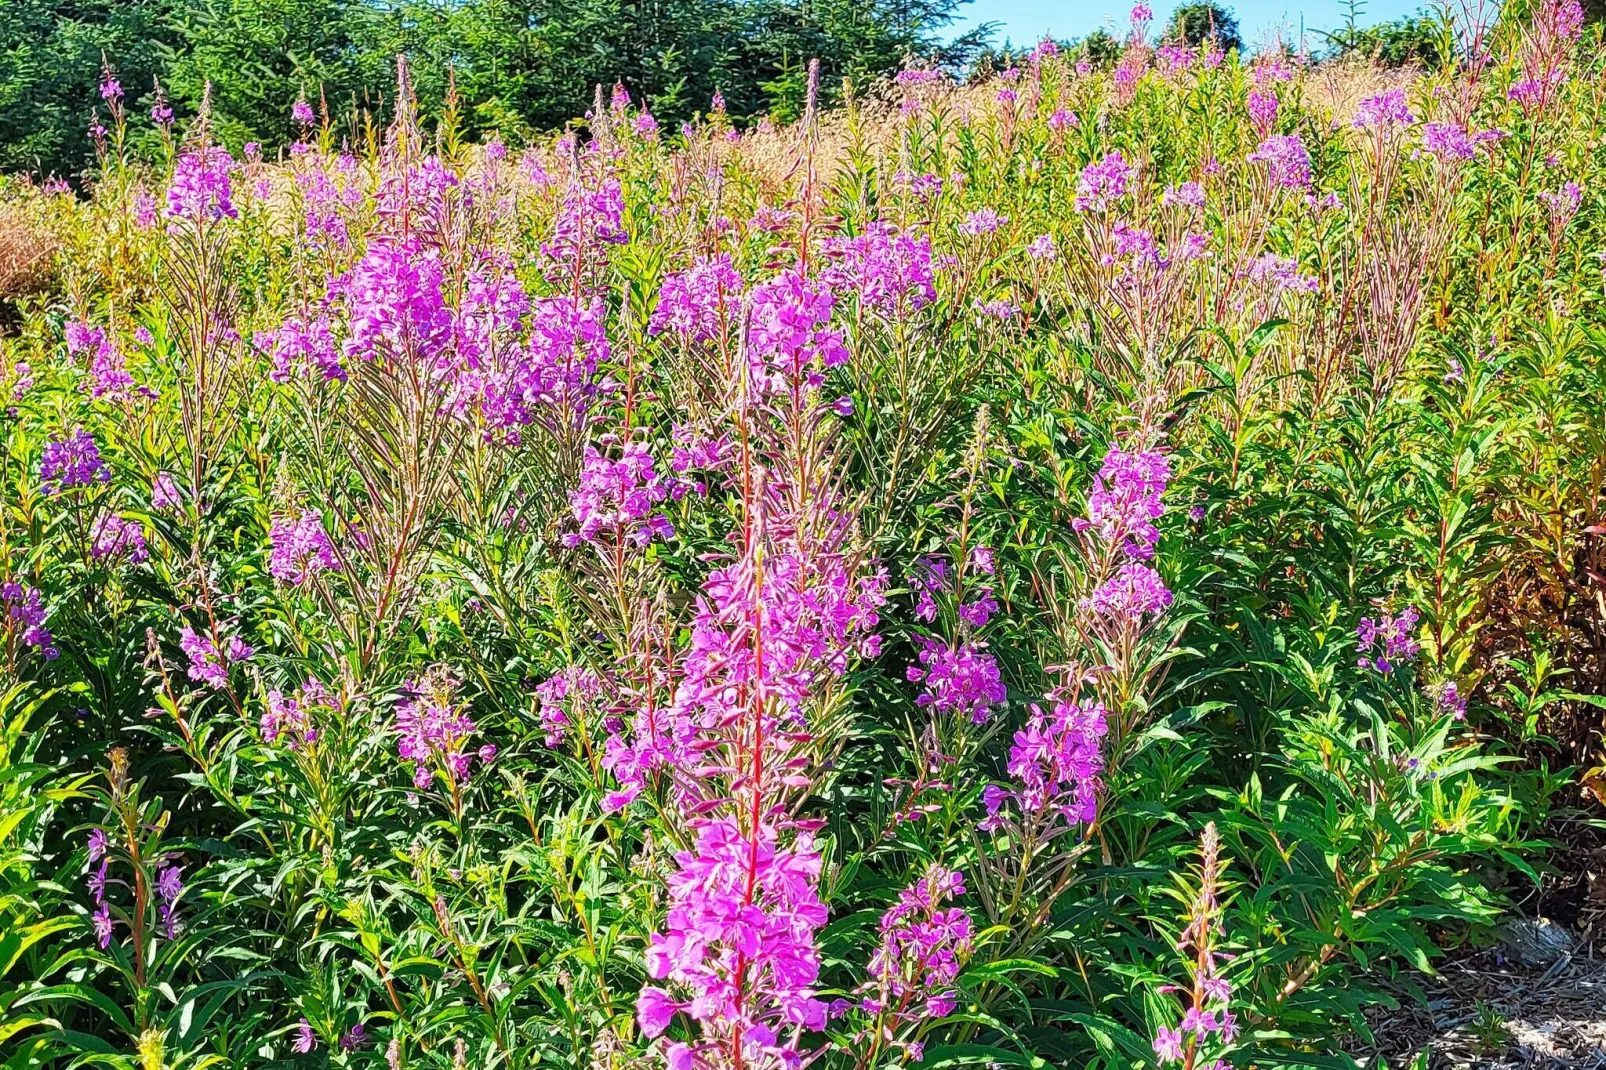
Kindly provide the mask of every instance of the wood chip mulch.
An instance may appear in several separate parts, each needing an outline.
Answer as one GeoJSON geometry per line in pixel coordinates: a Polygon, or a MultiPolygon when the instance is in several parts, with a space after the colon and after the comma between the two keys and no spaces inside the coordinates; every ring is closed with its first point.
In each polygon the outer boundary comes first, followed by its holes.
{"type": "Polygon", "coordinates": [[[1524,965],[1509,947],[1465,953],[1440,966],[1439,975],[1419,981],[1427,1000],[1401,996],[1399,1008],[1368,1015],[1375,1042],[1351,1047],[1351,1055],[1369,1070],[1402,1070],[1426,1050],[1430,1070],[1606,1070],[1606,844],[1599,825],[1568,843],[1539,896],[1525,907],[1557,919],[1573,937],[1571,950],[1545,965],[1524,965]]]}

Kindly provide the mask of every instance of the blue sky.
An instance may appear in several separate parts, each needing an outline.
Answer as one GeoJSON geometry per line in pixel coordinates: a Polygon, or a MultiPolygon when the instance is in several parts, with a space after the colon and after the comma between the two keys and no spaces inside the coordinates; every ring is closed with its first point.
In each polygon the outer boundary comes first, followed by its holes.
{"type": "MultiPolygon", "coordinates": [[[[998,42],[1007,37],[1018,44],[1035,42],[1046,32],[1059,39],[1081,36],[1101,26],[1124,28],[1132,5],[1130,0],[975,0],[962,9],[965,27],[988,21],[999,23],[998,42]]],[[[1244,41],[1253,47],[1279,27],[1286,27],[1290,37],[1297,37],[1302,25],[1309,31],[1334,29],[1343,24],[1347,7],[1343,0],[1223,0],[1237,15],[1244,41]]],[[[1360,22],[1364,25],[1395,19],[1429,5],[1429,0],[1367,0],[1361,7],[1360,22]]],[[[1176,0],[1149,0],[1157,25],[1163,25],[1176,5],[1176,0]]],[[[1320,38],[1311,33],[1311,45],[1320,45],[1320,38]]]]}

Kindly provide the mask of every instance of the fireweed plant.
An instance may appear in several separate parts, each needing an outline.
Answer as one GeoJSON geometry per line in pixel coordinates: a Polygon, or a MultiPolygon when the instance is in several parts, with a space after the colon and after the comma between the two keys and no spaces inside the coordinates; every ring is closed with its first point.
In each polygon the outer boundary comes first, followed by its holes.
{"type": "Polygon", "coordinates": [[[309,87],[285,150],[231,144],[155,99],[156,160],[127,149],[144,120],[109,66],[91,131],[100,159],[85,195],[8,183],[61,233],[56,289],[20,304],[19,328],[1,339],[0,690],[0,1032],[16,1065],[700,1068],[1344,1065],[1372,1043],[1364,1007],[1403,998],[1445,950],[1476,941],[1539,876],[1539,829],[1592,745],[1587,712],[1598,684],[1601,399],[1600,48],[1572,0],[1447,22],[1440,67],[1414,75],[1154,40],[1141,4],[1111,66],[1045,44],[968,86],[918,66],[791,125],[734,129],[716,97],[703,120],[669,132],[619,86],[561,135],[515,145],[459,138],[460,101],[421,117],[402,62],[392,110],[340,116],[309,87]]]}

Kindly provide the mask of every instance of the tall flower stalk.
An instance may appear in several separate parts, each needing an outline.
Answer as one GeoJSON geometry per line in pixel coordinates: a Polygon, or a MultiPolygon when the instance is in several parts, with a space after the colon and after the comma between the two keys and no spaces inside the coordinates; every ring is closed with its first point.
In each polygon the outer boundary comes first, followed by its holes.
{"type": "Polygon", "coordinates": [[[1174,947],[1183,960],[1189,977],[1186,984],[1162,987],[1161,992],[1174,994],[1183,1002],[1184,1014],[1176,1026],[1159,1026],[1152,1046],[1159,1065],[1180,1064],[1183,1070],[1227,1070],[1230,1064],[1223,1057],[1232,1051],[1241,1028],[1231,1008],[1233,987],[1223,974],[1222,965],[1230,957],[1222,951],[1225,933],[1222,921],[1223,860],[1220,856],[1220,840],[1214,822],[1209,822],[1200,836],[1200,861],[1191,890],[1185,889],[1185,925],[1174,947]]]}

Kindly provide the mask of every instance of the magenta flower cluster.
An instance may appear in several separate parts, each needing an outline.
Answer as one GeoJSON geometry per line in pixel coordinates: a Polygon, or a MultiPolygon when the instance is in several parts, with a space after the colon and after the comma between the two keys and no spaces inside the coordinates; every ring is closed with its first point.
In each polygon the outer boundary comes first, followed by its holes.
{"type": "Polygon", "coordinates": [[[1060,817],[1068,823],[1090,824],[1096,816],[1100,776],[1105,766],[1100,747],[1108,729],[1104,707],[1096,702],[1078,703],[1061,699],[1046,713],[1034,703],[1027,724],[1014,735],[1007,767],[1017,787],[1006,789],[994,784],[984,790],[983,801],[988,815],[983,827],[1000,828],[1004,804],[1014,802],[1025,815],[1060,817]]]}
{"type": "Polygon", "coordinates": [[[315,712],[328,719],[339,714],[336,697],[317,679],[309,679],[290,696],[277,689],[267,692],[265,709],[260,719],[260,729],[264,742],[271,744],[279,743],[294,751],[313,744],[319,739],[319,730],[314,719],[315,712]]]}
{"type": "Polygon", "coordinates": [[[308,509],[291,516],[281,516],[274,521],[270,529],[269,573],[277,580],[291,586],[302,586],[320,573],[340,571],[340,563],[326,531],[320,511],[308,509]]]}
{"type": "Polygon", "coordinates": [[[1316,276],[1300,274],[1298,262],[1291,258],[1280,257],[1273,253],[1263,253],[1250,264],[1247,275],[1250,280],[1264,284],[1275,293],[1315,293],[1320,287],[1320,281],[1316,276]]]}
{"type": "Polygon", "coordinates": [[[575,181],[570,185],[556,220],[552,239],[542,245],[542,253],[551,263],[548,277],[559,278],[568,277],[605,262],[605,250],[608,245],[626,243],[629,239],[623,221],[624,205],[622,187],[617,178],[604,178],[594,189],[575,181]]]}
{"type": "Polygon", "coordinates": [[[836,298],[828,284],[791,270],[753,289],[748,345],[754,386],[761,392],[780,391],[789,386],[816,388],[823,383],[823,370],[842,364],[849,358],[840,329],[830,326],[836,298]]]}
{"type": "Polygon", "coordinates": [[[1205,1070],[1231,1070],[1230,1064],[1220,1057],[1206,1063],[1212,1048],[1216,1054],[1236,1043],[1241,1027],[1229,1006],[1234,988],[1221,971],[1221,962],[1226,956],[1219,950],[1221,905],[1216,891],[1220,873],[1218,837],[1213,822],[1203,832],[1201,882],[1189,906],[1189,920],[1176,944],[1176,951],[1187,956],[1191,975],[1191,986],[1162,986],[1160,992],[1182,992],[1187,1007],[1177,1026],[1159,1026],[1152,1049],[1161,1066],[1179,1062],[1205,1070]]]}
{"type": "Polygon", "coordinates": [[[705,821],[698,829],[695,847],[675,854],[676,869],[667,880],[669,903],[664,929],[651,935],[646,952],[647,973],[652,980],[670,984],[670,989],[648,985],[638,999],[638,1019],[646,1036],[656,1037],[665,1032],[676,1014],[684,1013],[713,1033],[737,1037],[746,1063],[795,1065],[798,1031],[822,1029],[826,1022],[828,1005],[815,994],[821,963],[814,936],[828,919],[817,889],[822,861],[810,835],[801,831],[790,847],[781,846],[775,827],[764,824],[750,835],[732,818],[705,821]]]}
{"type": "Polygon", "coordinates": [[[220,690],[228,688],[230,667],[249,659],[256,651],[236,634],[221,640],[221,646],[211,638],[202,635],[186,626],[180,634],[180,647],[190,662],[186,672],[192,681],[220,690]]]}
{"type": "Polygon", "coordinates": [[[167,214],[171,219],[196,224],[228,218],[236,218],[238,213],[232,202],[230,174],[235,165],[229,153],[221,147],[211,146],[184,153],[177,160],[167,194],[167,214]]]}
{"type": "Polygon", "coordinates": [[[176,938],[182,928],[177,912],[177,902],[184,889],[182,874],[182,867],[175,864],[165,864],[158,869],[155,885],[157,897],[158,921],[166,938],[170,940],[176,938]]]}
{"type": "Polygon", "coordinates": [[[1357,628],[1358,667],[1371,669],[1386,674],[1397,668],[1414,660],[1421,649],[1412,634],[1420,615],[1416,609],[1408,606],[1395,617],[1363,618],[1357,628]]]}
{"type": "Polygon", "coordinates": [[[936,598],[947,594],[949,589],[949,570],[946,560],[933,557],[922,557],[916,564],[916,568],[909,580],[911,590],[916,596],[915,614],[918,619],[927,622],[935,621],[938,611],[936,598]]]}
{"type": "Polygon", "coordinates": [[[126,560],[129,564],[140,564],[149,558],[149,552],[142,525],[139,521],[120,517],[114,514],[108,514],[98,517],[92,528],[90,550],[93,558],[106,561],[126,560]]]}
{"type": "Polygon", "coordinates": [[[1109,247],[1099,261],[1106,266],[1121,265],[1120,280],[1127,285],[1135,285],[1158,275],[1173,266],[1199,260],[1209,255],[1208,236],[1196,233],[1182,234],[1169,249],[1163,250],[1150,231],[1117,220],[1111,227],[1109,247]]]}
{"type": "Polygon", "coordinates": [[[978,237],[994,233],[1009,221],[1009,217],[1001,214],[997,210],[990,207],[985,207],[968,213],[965,221],[956,226],[960,233],[973,237],[978,237]]]}
{"type": "Polygon", "coordinates": [[[273,362],[270,378],[279,383],[289,382],[298,375],[316,375],[319,381],[347,381],[347,372],[341,361],[341,355],[326,316],[307,318],[289,317],[276,329],[257,332],[253,339],[256,347],[269,355],[273,362]]]}
{"type": "Polygon", "coordinates": [[[828,244],[827,251],[833,260],[822,276],[834,290],[855,295],[862,306],[884,315],[897,315],[917,311],[933,301],[936,295],[930,238],[898,231],[886,223],[874,223],[854,237],[837,239],[828,244]]]}
{"type": "Polygon", "coordinates": [[[92,398],[106,398],[117,400],[126,397],[134,383],[133,377],[127,372],[124,356],[108,336],[104,329],[76,321],[67,323],[64,333],[68,353],[75,355],[84,351],[91,354],[85,388],[92,398]]]}
{"type": "Polygon", "coordinates": [[[44,625],[47,615],[40,590],[12,581],[0,585],[0,607],[4,612],[3,620],[8,631],[18,634],[25,645],[35,647],[46,661],[53,660],[59,656],[59,649],[54,645],[52,632],[44,625]]]}
{"type": "Polygon", "coordinates": [[[1247,93],[1246,100],[1249,117],[1257,132],[1263,137],[1270,134],[1276,124],[1280,107],[1280,102],[1275,90],[1252,88],[1247,93]]]}
{"type": "MultiPolygon", "coordinates": [[[[938,557],[924,556],[918,560],[909,580],[911,590],[916,596],[915,617],[928,623],[936,619],[938,612],[938,598],[947,599],[953,595],[957,577],[951,582],[948,562],[938,557]]],[[[959,618],[974,628],[984,627],[998,608],[990,586],[979,584],[970,590],[971,599],[959,605],[957,611],[959,618]]],[[[970,566],[983,574],[990,575],[994,572],[992,550],[985,546],[975,546],[970,557],[970,566]]]]}
{"type": "Polygon", "coordinates": [[[555,420],[579,427],[585,422],[598,400],[612,390],[612,384],[598,369],[611,355],[605,331],[605,311],[599,298],[583,301],[562,295],[537,301],[534,310],[528,360],[516,378],[526,409],[538,403],[547,406],[557,414],[555,420]]]}
{"type": "Polygon", "coordinates": [[[1427,122],[1422,129],[1423,150],[1440,161],[1446,163],[1470,160],[1475,156],[1476,144],[1461,125],[1438,122],[1427,122]]]}
{"type": "Polygon", "coordinates": [[[342,213],[342,206],[357,208],[362,204],[362,190],[360,185],[347,179],[342,188],[336,177],[345,172],[347,159],[354,167],[356,160],[344,155],[337,164],[334,175],[324,166],[315,166],[295,174],[295,185],[300,193],[304,209],[304,241],[307,248],[339,250],[347,246],[350,236],[346,218],[342,213]]]}
{"type": "Polygon", "coordinates": [[[498,748],[488,743],[475,750],[468,745],[477,728],[458,697],[456,680],[443,668],[435,668],[417,682],[409,681],[403,685],[407,696],[396,708],[397,756],[413,765],[412,782],[419,791],[430,787],[437,772],[443,774],[454,788],[469,779],[474,759],[486,764],[495,757],[498,748]]]}
{"type": "MultiPolygon", "coordinates": [[[[453,192],[461,186],[461,181],[438,156],[430,155],[415,163],[403,165],[398,161],[381,172],[374,193],[374,209],[377,216],[378,236],[391,243],[409,244],[418,241],[436,245],[447,222],[447,215],[453,192]]],[[[301,151],[310,151],[303,144],[301,151]]]]}
{"type": "Polygon", "coordinates": [[[1309,154],[1300,136],[1296,135],[1272,135],[1267,137],[1256,150],[1247,157],[1249,162],[1263,164],[1273,186],[1301,190],[1309,189],[1312,181],[1312,168],[1309,154]]]}
{"type": "Polygon", "coordinates": [[[1074,526],[1080,531],[1092,530],[1106,542],[1119,545],[1128,556],[1141,560],[1152,559],[1159,534],[1154,522],[1164,514],[1163,496],[1172,476],[1169,460],[1157,451],[1130,453],[1112,447],[1107,453],[1088,498],[1086,519],[1077,521],[1074,526]]]}
{"type": "Polygon", "coordinates": [[[1126,193],[1136,174],[1135,168],[1127,162],[1122,152],[1114,150],[1099,161],[1087,165],[1079,176],[1076,209],[1081,212],[1106,210],[1114,206],[1126,193]]]}
{"type": "Polygon", "coordinates": [[[650,334],[670,332],[689,342],[698,343],[714,341],[733,325],[744,293],[744,281],[733,265],[728,253],[713,257],[702,258],[689,270],[668,276],[663,284],[649,324],[650,334]]]}
{"type": "Polygon", "coordinates": [[[1162,203],[1168,206],[1178,205],[1194,209],[1203,209],[1208,201],[1203,185],[1197,181],[1187,181],[1175,186],[1168,187],[1162,194],[1162,203]]]}
{"type": "Polygon", "coordinates": [[[1549,210],[1553,223],[1558,229],[1566,226],[1576,214],[1582,202],[1582,190],[1576,182],[1569,181],[1556,190],[1540,192],[1537,197],[1549,210]]]}
{"type": "Polygon", "coordinates": [[[514,446],[522,442],[522,428],[537,424],[553,431],[582,428],[595,418],[597,404],[611,392],[613,384],[600,369],[610,356],[610,345],[605,332],[605,310],[600,298],[576,298],[565,295],[539,298],[529,308],[527,318],[521,310],[523,292],[513,296],[506,289],[492,304],[487,292],[472,285],[465,309],[470,313],[494,307],[501,326],[480,331],[470,344],[459,343],[468,371],[463,392],[476,396],[484,423],[493,435],[514,446]],[[528,344],[519,345],[516,336],[528,323],[528,344]]]}
{"type": "MultiPolygon", "coordinates": [[[[917,663],[906,668],[907,680],[924,685],[915,702],[935,715],[958,714],[979,725],[989,720],[993,708],[1004,703],[1008,695],[995,658],[987,650],[986,643],[962,631],[961,636],[944,642],[925,636],[918,637],[917,663]]],[[[915,616],[928,623],[937,620],[939,599],[949,603],[956,592],[957,576],[953,576],[946,560],[922,556],[910,578],[910,589],[916,595],[915,616]]],[[[958,619],[968,629],[984,628],[998,608],[990,586],[978,584],[968,588],[969,600],[961,600],[956,609],[958,619]]],[[[979,573],[990,574],[993,570],[991,550],[982,546],[971,555],[971,564],[979,573]]]]}
{"type": "Polygon", "coordinates": [[[1157,49],[1155,54],[1160,70],[1168,74],[1176,74],[1186,71],[1192,64],[1194,57],[1193,48],[1179,44],[1166,44],[1157,49]]]}
{"type": "Polygon", "coordinates": [[[986,652],[986,644],[978,640],[965,640],[954,646],[923,638],[917,656],[919,664],[909,666],[906,674],[909,681],[923,683],[923,690],[916,700],[917,705],[929,708],[934,715],[959,714],[978,724],[988,721],[993,708],[1006,702],[1007,694],[996,659],[986,652]]]}
{"type": "Polygon", "coordinates": [[[511,350],[515,351],[531,310],[531,302],[517,276],[510,257],[498,250],[483,255],[467,272],[463,297],[458,310],[455,341],[459,363],[467,370],[499,367],[511,350]]]}
{"type": "Polygon", "coordinates": [[[111,470],[103,460],[94,437],[87,430],[78,429],[65,439],[50,439],[44,446],[38,477],[50,492],[59,494],[74,488],[110,482],[111,470]]]}
{"type": "Polygon", "coordinates": [[[132,209],[132,213],[136,227],[142,230],[149,230],[155,226],[158,218],[158,204],[156,198],[146,190],[140,190],[134,195],[132,209]]]}
{"type": "MultiPolygon", "coordinates": [[[[108,885],[115,883],[110,877],[110,839],[101,827],[91,829],[88,839],[88,863],[94,868],[85,882],[95,906],[90,919],[99,946],[103,951],[110,946],[114,933],[114,923],[107,894],[108,885]]],[[[154,883],[158,921],[164,938],[175,939],[183,928],[177,912],[177,903],[184,890],[183,867],[169,860],[159,863],[154,883]]]]}
{"type": "Polygon", "coordinates": [[[1084,602],[1097,615],[1136,620],[1167,608],[1173,598],[1155,571],[1144,562],[1152,559],[1159,532],[1154,522],[1165,512],[1162,498],[1172,474],[1166,456],[1154,451],[1128,453],[1113,447],[1107,454],[1088,500],[1088,517],[1075,523],[1079,531],[1092,532],[1104,544],[1116,549],[1127,558],[1084,602]]]}
{"type": "Polygon", "coordinates": [[[335,281],[334,290],[345,299],[349,333],[344,346],[346,354],[366,360],[419,369],[440,376],[451,369],[448,347],[454,332],[454,323],[443,294],[444,273],[438,252],[413,240],[375,242],[344,277],[335,281]]]}
{"type": "Polygon", "coordinates": [[[96,907],[91,915],[91,924],[96,935],[98,945],[103,951],[109,947],[114,933],[114,925],[106,892],[109,881],[108,837],[102,828],[91,829],[88,840],[88,861],[91,866],[99,865],[89,876],[86,883],[96,907]]]}
{"type": "Polygon", "coordinates": [[[544,744],[549,748],[561,747],[570,729],[584,726],[584,711],[593,706],[604,690],[601,677],[593,670],[579,666],[571,666],[537,685],[535,691],[538,702],[538,713],[545,733],[544,744]]]}
{"type": "Polygon", "coordinates": [[[611,458],[593,446],[588,446],[579,484],[570,494],[570,504],[578,530],[564,535],[564,544],[570,546],[616,540],[644,547],[656,538],[671,539],[675,530],[668,518],[654,510],[671,494],[670,482],[658,473],[650,448],[644,442],[630,442],[621,447],[618,459],[611,458]]]}
{"type": "Polygon", "coordinates": [[[1084,605],[1094,613],[1112,619],[1137,621],[1148,615],[1158,615],[1171,605],[1174,597],[1154,569],[1137,561],[1126,561],[1085,599],[1084,605]]]}
{"type": "Polygon", "coordinates": [[[326,307],[310,315],[291,317],[275,330],[257,333],[256,346],[273,357],[273,379],[286,383],[303,371],[316,379],[345,381],[351,357],[417,373],[439,394],[441,410],[466,419],[477,414],[487,439],[517,447],[527,426],[538,423],[555,433],[584,427],[613,385],[599,370],[610,355],[601,298],[559,295],[530,300],[505,256],[486,254],[464,272],[461,303],[455,309],[447,302],[448,276],[438,247],[416,236],[375,240],[350,269],[332,280],[326,307]]]}
{"type": "Polygon", "coordinates": [[[727,470],[731,461],[731,443],[727,435],[707,436],[700,434],[691,426],[677,425],[673,430],[675,445],[671,452],[671,469],[699,495],[707,495],[707,483],[702,480],[690,479],[689,472],[721,473],[727,470]]]}
{"type": "MultiPolygon", "coordinates": [[[[693,1040],[667,1042],[661,1053],[675,1070],[704,1066],[800,1067],[804,1034],[824,1028],[829,1010],[816,991],[821,966],[817,937],[828,916],[818,890],[822,860],[813,838],[816,822],[790,820],[787,806],[811,784],[809,713],[858,656],[874,656],[886,574],[868,570],[847,550],[854,520],[798,461],[796,433],[826,436],[835,425],[825,415],[853,411],[820,395],[827,371],[847,359],[832,280],[791,269],[753,287],[746,304],[746,385],[737,382],[742,451],[743,526],[731,536],[735,550],[708,573],[697,599],[687,639],[667,676],[668,694],[650,688],[638,697],[630,724],[610,723],[602,767],[617,783],[603,804],[616,811],[652,790],[678,819],[686,846],[674,856],[664,926],[650,939],[646,960],[650,983],[640,993],[636,1012],[645,1035],[657,1039],[682,1017],[693,1040]]],[[[660,302],[659,329],[704,341],[725,329],[722,287],[735,278],[717,274],[668,286],[660,302]]],[[[732,471],[728,433],[678,428],[675,470],[732,471]]],[[[855,255],[875,252],[843,248],[826,266],[837,286],[857,288],[855,255]]],[[[900,281],[866,283],[871,302],[908,284],[900,281]]],[[[551,716],[551,730],[567,731],[574,718],[551,716]]]]}
{"type": "Polygon", "coordinates": [[[869,963],[870,981],[860,1007],[869,1014],[887,1017],[882,1028],[894,1028],[898,1021],[945,1018],[958,1006],[955,981],[973,946],[972,920],[964,909],[942,905],[965,894],[963,874],[933,862],[921,878],[900,893],[898,902],[883,915],[879,923],[880,941],[869,963]]]}
{"type": "Polygon", "coordinates": [[[1413,123],[1415,119],[1407,104],[1405,90],[1396,88],[1361,100],[1354,119],[1354,126],[1358,129],[1382,132],[1413,123]]]}
{"type": "MultiPolygon", "coordinates": [[[[760,693],[774,697],[785,717],[795,718],[821,678],[842,675],[853,655],[873,656],[880,651],[878,610],[884,603],[885,574],[855,577],[838,558],[806,555],[794,547],[777,549],[767,560],[760,579],[747,557],[712,572],[704,584],[673,699],[669,707],[644,707],[636,713],[630,742],[619,732],[610,733],[603,765],[621,785],[604,800],[609,809],[618,809],[635,800],[656,770],[692,770],[696,765],[702,733],[716,739],[747,712],[742,695],[760,693]]],[[[780,726],[767,711],[765,735],[773,738],[780,726]]]]}
{"type": "Polygon", "coordinates": [[[182,492],[174,476],[167,472],[158,472],[153,478],[150,502],[152,510],[163,510],[175,508],[182,504],[183,498],[182,492]]]}
{"type": "Polygon", "coordinates": [[[936,70],[920,68],[907,68],[898,72],[894,79],[897,85],[908,87],[916,87],[933,85],[939,83],[944,79],[942,73],[936,70]]]}

